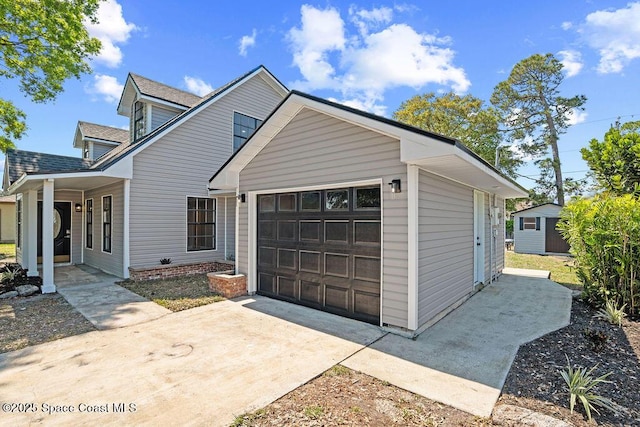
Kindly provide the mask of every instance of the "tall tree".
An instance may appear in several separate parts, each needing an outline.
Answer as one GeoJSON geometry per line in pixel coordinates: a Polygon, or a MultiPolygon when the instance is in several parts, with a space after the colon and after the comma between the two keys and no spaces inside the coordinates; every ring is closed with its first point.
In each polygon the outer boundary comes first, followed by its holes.
{"type": "Polygon", "coordinates": [[[603,141],[592,139],[588,147],[581,150],[582,156],[593,172],[601,188],[619,195],[635,193],[640,195],[640,121],[633,121],[622,125],[618,124],[606,132],[603,141]]]}
{"type": "MultiPolygon", "coordinates": [[[[78,78],[83,74],[91,71],[88,61],[91,56],[99,53],[101,45],[98,39],[90,37],[84,25],[88,21],[96,23],[96,15],[100,0],[0,0],[0,77],[4,78],[11,84],[16,83],[21,91],[34,102],[40,103],[53,100],[63,89],[63,82],[72,77],[78,78]]],[[[25,114],[10,101],[0,98],[0,148],[4,153],[8,149],[14,147],[14,140],[21,138],[26,130],[25,114]]]]}
{"type": "Polygon", "coordinates": [[[551,151],[551,165],[554,172],[556,196],[559,205],[565,205],[565,193],[558,147],[559,136],[569,127],[569,120],[575,109],[582,110],[587,98],[581,94],[569,98],[561,97],[559,88],[564,79],[562,71],[563,65],[551,54],[542,55],[535,54],[516,64],[507,79],[497,85],[491,97],[491,103],[498,108],[502,115],[508,138],[518,143],[523,152],[539,159],[551,151]]]}
{"type": "Polygon", "coordinates": [[[502,171],[513,177],[517,168],[521,162],[507,147],[498,148],[502,140],[499,132],[500,116],[496,109],[485,106],[483,101],[471,95],[460,96],[451,92],[438,96],[432,92],[415,96],[402,103],[398,110],[393,115],[394,119],[425,130],[457,139],[493,166],[496,156],[499,149],[499,166],[502,171]]]}

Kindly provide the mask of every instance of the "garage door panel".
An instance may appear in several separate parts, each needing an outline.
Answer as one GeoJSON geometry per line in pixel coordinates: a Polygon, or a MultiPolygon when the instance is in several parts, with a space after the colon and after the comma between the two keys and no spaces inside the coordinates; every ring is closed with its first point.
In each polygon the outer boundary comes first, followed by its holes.
{"type": "Polygon", "coordinates": [[[260,195],[258,201],[258,292],[263,294],[376,324],[379,324],[381,247],[380,190],[378,186],[291,193],[260,195]]]}
{"type": "Polygon", "coordinates": [[[267,293],[272,294],[276,292],[275,283],[275,276],[273,275],[262,272],[258,274],[258,290],[267,293]]]}
{"type": "Polygon", "coordinates": [[[320,283],[302,280],[300,282],[300,299],[305,302],[320,306],[322,305],[322,287],[320,283]]]}
{"type": "Polygon", "coordinates": [[[312,251],[308,251],[300,250],[299,253],[299,271],[304,272],[315,273],[316,275],[321,273],[321,252],[312,251]]]}
{"type": "Polygon", "coordinates": [[[381,282],[380,281],[380,270],[381,272],[380,258],[358,256],[354,256],[354,279],[369,281],[377,283],[381,282]]]}
{"type": "Polygon", "coordinates": [[[288,249],[278,248],[277,265],[278,269],[286,269],[294,271],[298,270],[297,269],[297,263],[296,259],[297,251],[294,249],[288,249]]]}
{"type": "Polygon", "coordinates": [[[277,291],[278,295],[295,299],[296,297],[296,284],[297,280],[293,277],[279,276],[277,278],[277,283],[278,287],[277,291]]]}

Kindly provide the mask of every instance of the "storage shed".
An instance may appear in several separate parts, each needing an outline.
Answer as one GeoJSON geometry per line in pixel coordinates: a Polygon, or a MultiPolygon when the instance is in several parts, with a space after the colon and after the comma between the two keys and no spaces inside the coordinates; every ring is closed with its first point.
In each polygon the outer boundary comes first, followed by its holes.
{"type": "Polygon", "coordinates": [[[560,233],[556,228],[562,206],[554,203],[547,203],[518,211],[513,214],[514,220],[514,250],[516,253],[535,254],[554,254],[558,253],[563,254],[569,252],[569,246],[560,233]]]}

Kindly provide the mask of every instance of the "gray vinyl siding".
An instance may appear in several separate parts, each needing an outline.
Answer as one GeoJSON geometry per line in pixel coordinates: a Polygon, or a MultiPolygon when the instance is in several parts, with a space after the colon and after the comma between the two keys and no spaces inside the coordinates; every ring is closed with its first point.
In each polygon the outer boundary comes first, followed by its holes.
{"type": "Polygon", "coordinates": [[[97,159],[98,158],[115,148],[117,146],[111,145],[103,144],[95,142],[93,144],[93,159],[97,159]]]}
{"type": "Polygon", "coordinates": [[[181,111],[162,107],[156,105],[152,105],[151,110],[151,131],[159,127],[177,115],[181,111]]]}
{"type": "MultiPolygon", "coordinates": [[[[85,199],[93,199],[93,209],[94,213],[93,222],[93,249],[84,249],[84,263],[123,278],[123,231],[124,209],[124,183],[122,182],[91,190],[85,192],[85,199]],[[112,195],[112,238],[111,240],[112,252],[108,253],[102,251],[103,223],[103,202],[102,197],[112,195]]],[[[81,242],[82,248],[85,242],[81,242]]]]}
{"type": "Polygon", "coordinates": [[[418,324],[422,325],[468,294],[473,291],[474,253],[473,243],[474,205],[474,196],[473,189],[421,170],[419,174],[418,231],[418,324]]]}
{"type": "MultiPolygon", "coordinates": [[[[382,215],[383,226],[382,307],[381,317],[382,323],[404,328],[408,326],[408,262],[408,236],[407,192],[392,195],[387,184],[393,179],[401,179],[406,186],[406,165],[400,162],[400,145],[397,140],[311,110],[302,110],[245,168],[240,174],[240,192],[311,186],[330,186],[362,180],[382,179],[383,210],[382,215]]],[[[248,203],[240,204],[238,266],[241,273],[248,273],[248,203]]]]}
{"type": "Polygon", "coordinates": [[[546,254],[545,242],[546,222],[545,218],[550,217],[558,217],[561,208],[555,205],[544,205],[539,207],[527,210],[514,215],[514,252],[518,253],[535,254],[546,254]],[[540,230],[520,230],[519,225],[520,217],[540,217],[540,230]]]}
{"type": "MultiPolygon", "coordinates": [[[[239,111],[261,119],[265,119],[283,98],[259,77],[255,77],[222,97],[134,156],[134,176],[130,189],[130,261],[132,267],[145,267],[158,265],[160,258],[171,258],[174,263],[198,262],[225,259],[224,229],[226,225],[224,219],[225,198],[218,198],[216,205],[216,250],[186,252],[186,196],[208,197],[207,184],[211,176],[232,155],[233,111],[239,111]]],[[[229,215],[228,220],[232,231],[235,217],[229,215]]],[[[227,251],[233,252],[233,247],[227,243],[227,251]]],[[[227,199],[230,205],[235,203],[234,199],[227,199]]],[[[227,236],[234,235],[227,230],[227,236]]]]}

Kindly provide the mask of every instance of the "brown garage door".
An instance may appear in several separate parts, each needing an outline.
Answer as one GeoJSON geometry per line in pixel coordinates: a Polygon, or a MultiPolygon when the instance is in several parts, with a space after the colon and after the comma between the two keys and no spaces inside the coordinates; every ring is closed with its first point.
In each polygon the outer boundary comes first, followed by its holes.
{"type": "Polygon", "coordinates": [[[545,252],[558,253],[568,253],[570,248],[568,244],[564,239],[560,233],[556,228],[557,223],[559,218],[555,217],[546,218],[545,231],[545,252]]]}
{"type": "Polygon", "coordinates": [[[381,253],[380,186],[269,194],[258,196],[258,293],[379,325],[381,253]]]}

